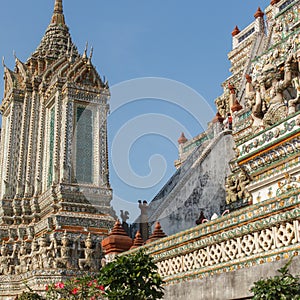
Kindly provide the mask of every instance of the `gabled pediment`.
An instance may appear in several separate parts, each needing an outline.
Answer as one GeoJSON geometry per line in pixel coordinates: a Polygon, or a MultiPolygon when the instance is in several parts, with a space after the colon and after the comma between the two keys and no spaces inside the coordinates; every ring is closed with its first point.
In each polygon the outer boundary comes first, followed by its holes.
{"type": "Polygon", "coordinates": [[[14,72],[9,69],[5,66],[4,69],[4,79],[5,83],[4,92],[4,98],[13,90],[16,80],[14,72]]]}
{"type": "Polygon", "coordinates": [[[28,69],[24,63],[22,62],[17,58],[16,57],[15,72],[15,73],[19,80],[21,85],[25,86],[25,82],[28,82],[30,78],[30,75],[28,69]]]}
{"type": "Polygon", "coordinates": [[[86,85],[97,88],[103,88],[104,84],[99,75],[92,64],[91,65],[90,61],[83,58],[81,58],[80,62],[75,64],[72,69],[71,68],[67,74],[67,80],[70,81],[74,82],[76,84],[82,85],[86,85]]]}

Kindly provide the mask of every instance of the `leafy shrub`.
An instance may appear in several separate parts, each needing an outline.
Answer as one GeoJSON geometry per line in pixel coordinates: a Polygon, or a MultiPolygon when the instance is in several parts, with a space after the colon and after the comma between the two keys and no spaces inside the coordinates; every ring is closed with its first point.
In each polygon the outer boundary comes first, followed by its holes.
{"type": "Polygon", "coordinates": [[[133,255],[119,256],[112,262],[106,265],[101,271],[98,279],[105,287],[106,295],[109,300],[149,300],[161,299],[164,294],[162,285],[163,281],[157,271],[157,267],[150,256],[141,251],[140,251],[133,255]]]}
{"type": "Polygon", "coordinates": [[[254,286],[250,289],[254,294],[253,300],[300,300],[300,280],[299,276],[293,276],[289,271],[289,267],[293,259],[290,259],[286,265],[277,271],[281,274],[267,279],[262,279],[254,283],[254,286]]]}

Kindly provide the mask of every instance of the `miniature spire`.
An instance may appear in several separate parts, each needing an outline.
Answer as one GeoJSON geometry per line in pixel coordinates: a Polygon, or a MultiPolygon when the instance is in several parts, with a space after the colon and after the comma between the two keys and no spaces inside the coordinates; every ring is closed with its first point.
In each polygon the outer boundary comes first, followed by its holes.
{"type": "Polygon", "coordinates": [[[135,234],[135,239],[134,239],[132,247],[131,246],[130,250],[137,248],[141,246],[143,246],[144,242],[141,235],[140,231],[137,231],[136,236],[135,234]]]}
{"type": "Polygon", "coordinates": [[[277,4],[280,0],[271,0],[270,4],[273,5],[277,4]]]}
{"type": "Polygon", "coordinates": [[[179,136],[178,142],[179,144],[183,144],[187,142],[188,140],[185,136],[183,132],[182,131],[180,138],[179,136]]]}
{"type": "Polygon", "coordinates": [[[240,33],[240,31],[238,27],[239,26],[235,26],[235,27],[231,34],[232,34],[232,38],[233,37],[240,33]]]}
{"type": "Polygon", "coordinates": [[[65,25],[65,20],[63,12],[63,9],[62,0],[55,0],[55,3],[54,10],[51,22],[51,24],[55,24],[57,25],[62,24],[60,25],[65,25]]]}
{"type": "Polygon", "coordinates": [[[146,242],[146,244],[150,243],[156,240],[163,238],[167,236],[161,228],[160,222],[157,222],[155,226],[154,232],[153,233],[150,237],[146,242]]]}
{"type": "Polygon", "coordinates": [[[257,18],[262,18],[264,15],[264,13],[262,12],[260,7],[259,6],[255,14],[254,15],[254,16],[257,20],[257,18]]]}
{"type": "Polygon", "coordinates": [[[215,117],[213,118],[212,122],[215,123],[223,123],[224,119],[219,112],[217,112],[215,117]]]}
{"type": "Polygon", "coordinates": [[[234,112],[240,111],[243,107],[241,106],[237,99],[238,98],[236,98],[231,108],[231,111],[234,112]]]}
{"type": "Polygon", "coordinates": [[[106,255],[109,254],[117,254],[129,250],[132,245],[133,241],[132,240],[127,234],[123,228],[119,220],[117,220],[113,228],[108,237],[105,238],[102,242],[102,246],[104,250],[106,255]]]}

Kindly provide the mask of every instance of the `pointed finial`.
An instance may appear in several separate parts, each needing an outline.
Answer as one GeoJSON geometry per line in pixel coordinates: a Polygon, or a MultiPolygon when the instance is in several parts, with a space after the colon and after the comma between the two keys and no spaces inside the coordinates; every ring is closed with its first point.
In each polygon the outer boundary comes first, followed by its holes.
{"type": "Polygon", "coordinates": [[[85,50],[84,51],[83,58],[87,58],[88,42],[86,42],[85,50]]]}
{"type": "Polygon", "coordinates": [[[178,140],[178,144],[183,144],[187,142],[188,140],[185,136],[185,135],[182,131],[181,135],[178,140]]]}
{"type": "Polygon", "coordinates": [[[60,24],[65,25],[65,21],[63,13],[63,9],[62,0],[55,0],[54,10],[51,22],[51,24],[60,24]]]}
{"type": "Polygon", "coordinates": [[[231,111],[234,112],[240,111],[240,110],[244,108],[240,105],[240,104],[236,98],[235,100],[232,107],[231,106],[231,111]]]}
{"type": "Polygon", "coordinates": [[[141,235],[140,231],[137,231],[137,232],[134,239],[133,244],[130,249],[131,250],[137,248],[141,246],[143,246],[144,242],[141,235]]]}
{"type": "Polygon", "coordinates": [[[232,34],[232,38],[233,37],[240,33],[240,31],[238,27],[239,26],[235,26],[235,27],[231,34],[232,34]]]}
{"type": "Polygon", "coordinates": [[[91,48],[89,59],[91,60],[93,56],[93,45],[91,48]]]}
{"type": "Polygon", "coordinates": [[[73,60],[73,47],[71,47],[71,49],[69,57],[69,61],[72,62],[73,60]]]}
{"type": "Polygon", "coordinates": [[[260,7],[259,6],[256,12],[255,12],[254,16],[257,20],[257,18],[262,18],[264,15],[264,13],[262,12],[260,7]]]}
{"type": "Polygon", "coordinates": [[[88,62],[87,62],[89,66],[91,63],[91,61],[93,53],[93,47],[91,47],[90,55],[88,59],[88,62]]]}
{"type": "Polygon", "coordinates": [[[2,66],[5,67],[5,59],[3,55],[2,58],[2,66]]]}
{"type": "Polygon", "coordinates": [[[69,54],[70,46],[70,37],[68,37],[68,41],[66,54],[68,55],[69,54]]]}
{"type": "Polygon", "coordinates": [[[161,227],[160,222],[156,222],[155,228],[152,234],[148,240],[147,239],[146,244],[150,243],[156,240],[167,236],[164,232],[161,227]]]}

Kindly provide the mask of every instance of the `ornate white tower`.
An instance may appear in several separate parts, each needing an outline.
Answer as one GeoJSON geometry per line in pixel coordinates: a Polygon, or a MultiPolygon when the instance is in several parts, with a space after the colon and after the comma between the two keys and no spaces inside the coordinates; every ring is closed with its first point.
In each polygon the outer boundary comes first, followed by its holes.
{"type": "MultiPolygon", "coordinates": [[[[91,62],[92,52],[88,55],[86,49],[83,55],[79,54],[76,47],[73,43],[63,13],[62,0],[56,0],[53,16],[40,45],[24,64],[17,57],[14,72],[5,67],[4,73],[5,83],[4,98],[0,108],[3,116],[2,123],[0,159],[0,236],[7,250],[7,256],[19,254],[20,258],[0,274],[15,276],[21,269],[15,265],[22,262],[22,256],[18,253],[21,243],[25,245],[27,258],[34,255],[31,245],[33,241],[38,243],[37,251],[41,254],[44,247],[49,248],[47,265],[28,266],[28,270],[55,269],[60,265],[64,268],[75,270],[82,266],[78,261],[84,258],[84,248],[87,237],[93,242],[92,249],[100,255],[99,243],[114,223],[111,206],[112,192],[109,183],[107,144],[107,125],[106,120],[109,109],[108,101],[110,96],[108,85],[102,81],[91,62]],[[68,241],[68,246],[74,250],[70,256],[71,264],[60,264],[55,260],[61,257],[60,251],[63,232],[68,241]]],[[[98,264],[96,259],[93,264],[98,264]]]]}

